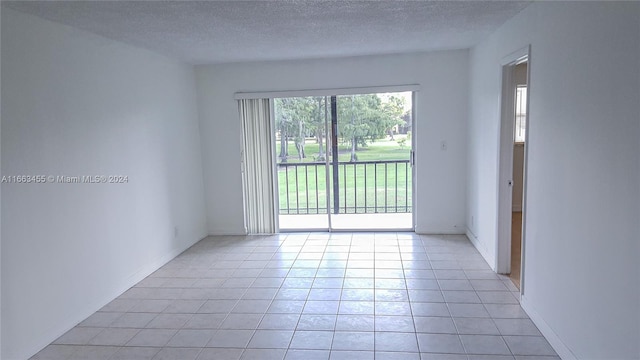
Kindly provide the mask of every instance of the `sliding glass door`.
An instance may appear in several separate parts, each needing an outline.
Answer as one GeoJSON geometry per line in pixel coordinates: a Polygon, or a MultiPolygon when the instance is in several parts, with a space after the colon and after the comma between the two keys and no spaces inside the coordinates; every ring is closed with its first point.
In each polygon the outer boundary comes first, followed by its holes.
{"type": "Polygon", "coordinates": [[[328,200],[329,189],[328,184],[327,162],[331,160],[327,148],[327,138],[328,130],[327,113],[328,97],[298,97],[296,98],[279,98],[274,100],[276,155],[278,182],[279,225],[280,229],[295,229],[326,230],[330,228],[327,214],[330,210],[328,200]]]}
{"type": "Polygon", "coordinates": [[[354,230],[413,229],[412,166],[411,162],[412,146],[411,131],[412,127],[411,92],[400,93],[368,94],[337,96],[280,98],[274,100],[277,180],[280,230],[354,230]]]}

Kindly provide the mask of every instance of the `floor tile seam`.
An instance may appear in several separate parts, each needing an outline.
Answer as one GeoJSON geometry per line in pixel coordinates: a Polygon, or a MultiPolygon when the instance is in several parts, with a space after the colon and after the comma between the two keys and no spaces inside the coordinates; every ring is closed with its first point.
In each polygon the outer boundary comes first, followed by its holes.
{"type": "MultiPolygon", "coordinates": [[[[409,295],[408,288],[407,290],[407,294],[409,297],[409,312],[412,320],[414,331],[416,344],[416,348],[419,354],[421,349],[420,344],[418,340],[418,335],[416,323],[416,315],[415,317],[413,306],[411,306],[412,303],[411,298],[409,295]]],[[[402,268],[403,278],[405,282],[405,286],[407,285],[407,281],[405,269],[404,262],[402,262],[402,268]]],[[[425,249],[425,253],[426,255],[426,251],[425,249]]]]}
{"type": "MultiPolygon", "coordinates": [[[[300,321],[302,317],[303,312],[309,298],[313,284],[314,281],[315,283],[315,274],[314,276],[314,280],[311,284],[311,286],[308,291],[304,301],[304,304],[298,315],[298,320],[294,329],[294,335],[292,335],[289,346],[290,346],[294,336],[295,336],[295,332],[299,325],[300,325],[300,321]]],[[[284,280],[281,284],[276,293],[276,295],[269,306],[269,308],[272,306],[276,296],[283,288],[283,286],[286,280],[284,280]]],[[[291,271],[293,267],[293,263],[292,263],[288,270],[287,275],[285,278],[286,279],[291,271]]],[[[258,325],[259,327],[262,322],[264,318],[264,315],[263,317],[258,325]]],[[[306,240],[305,238],[305,243],[308,239],[308,236],[306,240]]],[[[286,301],[290,301],[292,300],[286,299],[286,301]]],[[[295,260],[294,258],[294,262],[295,264],[295,260]]],[[[316,269],[316,273],[317,275],[317,271],[316,269]]],[[[297,260],[297,255],[296,258],[297,260]]]]}
{"type": "MultiPolygon", "coordinates": [[[[447,311],[449,312],[449,316],[444,316],[444,318],[451,318],[453,323],[454,323],[454,327],[456,326],[452,316],[447,302],[445,302],[445,303],[447,307],[447,311]]],[[[456,335],[458,340],[462,346],[464,351],[464,346],[460,337],[457,327],[456,328],[456,334],[448,334],[451,335],[456,335]]],[[[411,306],[412,317],[414,321],[414,327],[416,330],[416,338],[418,337],[417,324],[416,326],[415,318],[416,318],[413,314],[413,309],[411,306]]],[[[422,348],[421,350],[420,342],[416,339],[418,343],[418,349],[422,354],[422,348]]],[[[431,333],[427,333],[425,334],[429,334],[431,333]]],[[[466,354],[466,349],[465,352],[466,354]]]]}
{"type": "Polygon", "coordinates": [[[118,346],[122,347],[126,346],[127,343],[141,332],[144,328],[112,328],[108,327],[106,328],[105,328],[92,339],[88,344],[90,344],[90,342],[94,340],[103,333],[107,331],[109,329],[121,329],[119,330],[125,329],[129,329],[136,330],[135,334],[128,340],[122,345],[113,345],[97,344],[95,345],[104,346],[118,346]]]}

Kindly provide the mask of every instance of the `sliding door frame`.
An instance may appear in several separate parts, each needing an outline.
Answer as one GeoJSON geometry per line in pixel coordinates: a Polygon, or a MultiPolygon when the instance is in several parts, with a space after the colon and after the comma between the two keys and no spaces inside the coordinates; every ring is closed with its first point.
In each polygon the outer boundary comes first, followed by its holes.
{"type": "MultiPolygon", "coordinates": [[[[272,161],[272,172],[274,187],[272,190],[274,209],[273,207],[274,214],[275,230],[277,234],[280,230],[279,223],[279,179],[278,174],[277,161],[272,161]]],[[[271,118],[270,125],[270,131],[273,135],[275,140],[275,106],[274,98],[268,98],[269,102],[270,114],[271,118]]],[[[272,154],[272,159],[277,159],[276,154],[276,149],[275,142],[272,140],[270,145],[272,154]]]]}
{"type": "MultiPolygon", "coordinates": [[[[331,96],[354,95],[401,92],[411,92],[412,105],[411,146],[410,164],[411,172],[411,193],[412,223],[410,229],[367,229],[367,231],[414,231],[416,222],[416,173],[415,169],[416,163],[415,159],[416,143],[416,94],[420,89],[420,84],[409,84],[405,85],[397,85],[365,87],[313,89],[278,91],[246,92],[237,92],[233,95],[235,100],[250,99],[268,99],[271,117],[270,128],[271,133],[275,135],[275,113],[274,98],[325,96],[325,132],[328,136],[331,128],[326,120],[327,112],[327,101],[331,96]]],[[[279,185],[277,160],[272,163],[272,173],[274,184],[273,195],[275,226],[276,232],[280,232],[279,215],[279,185]]],[[[329,172],[325,171],[326,180],[327,208],[327,229],[305,229],[300,231],[326,231],[330,232],[353,231],[358,229],[333,229],[331,218],[331,194],[329,172]]],[[[276,159],[276,147],[274,142],[270,146],[273,159],[276,159]]],[[[324,165],[329,169],[329,157],[327,156],[324,165]]],[[[325,150],[328,150],[329,143],[328,140],[325,144],[325,150]]],[[[287,231],[298,231],[287,229],[287,231]]]]}

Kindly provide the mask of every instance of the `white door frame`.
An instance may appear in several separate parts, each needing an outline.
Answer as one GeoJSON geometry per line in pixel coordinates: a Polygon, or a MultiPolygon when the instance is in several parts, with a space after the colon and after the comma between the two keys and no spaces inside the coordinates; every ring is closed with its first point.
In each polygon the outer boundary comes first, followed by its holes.
{"type": "Polygon", "coordinates": [[[412,175],[411,179],[412,203],[412,220],[411,231],[415,232],[418,217],[417,216],[417,207],[416,205],[418,196],[417,195],[417,183],[416,178],[417,174],[416,167],[416,151],[417,143],[416,139],[417,113],[417,91],[412,91],[411,100],[412,101],[411,118],[412,125],[411,126],[411,145],[410,164],[412,175]]]}
{"type": "Polygon", "coordinates": [[[270,130],[274,140],[271,144],[272,160],[272,171],[273,183],[274,185],[272,190],[273,202],[274,220],[275,232],[280,233],[279,214],[279,179],[277,161],[276,139],[275,118],[275,105],[274,98],[269,98],[269,102],[270,120],[269,122],[270,130]]]}
{"type": "MultiPolygon", "coordinates": [[[[501,104],[501,117],[499,133],[499,149],[497,189],[498,197],[496,254],[496,271],[501,274],[510,274],[511,262],[511,236],[512,214],[513,166],[513,160],[515,97],[514,69],[516,65],[525,61],[528,63],[527,72],[527,97],[530,96],[530,86],[529,75],[531,67],[531,57],[530,44],[506,56],[501,62],[502,87],[501,104]]],[[[529,102],[527,98],[526,123],[524,153],[523,199],[522,212],[525,213],[526,203],[527,156],[528,152],[529,102]]],[[[525,241],[524,214],[523,216],[521,267],[521,294],[523,294],[524,284],[524,257],[525,241]]]]}

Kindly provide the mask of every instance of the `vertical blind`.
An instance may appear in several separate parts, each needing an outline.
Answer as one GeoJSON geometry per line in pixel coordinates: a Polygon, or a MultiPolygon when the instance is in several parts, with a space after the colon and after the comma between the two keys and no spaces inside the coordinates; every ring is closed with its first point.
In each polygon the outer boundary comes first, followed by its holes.
{"type": "Polygon", "coordinates": [[[271,234],[276,232],[275,220],[274,199],[273,154],[271,148],[274,139],[271,132],[270,119],[271,113],[268,99],[238,99],[239,112],[242,124],[242,173],[244,200],[245,227],[249,234],[271,234]]]}

